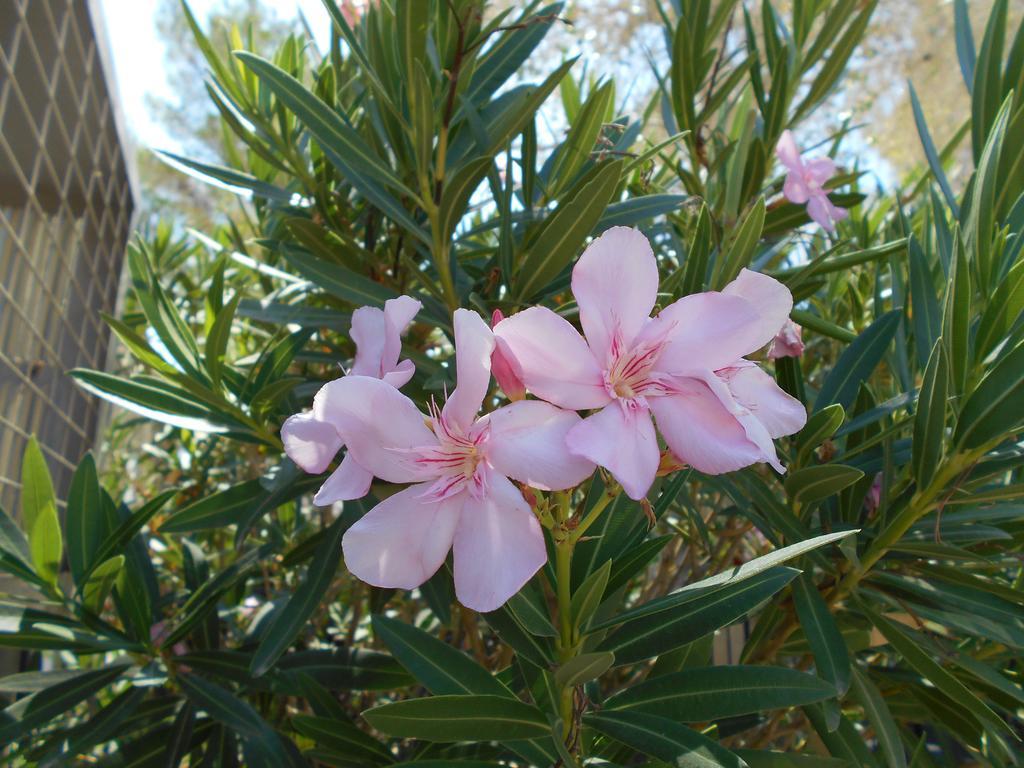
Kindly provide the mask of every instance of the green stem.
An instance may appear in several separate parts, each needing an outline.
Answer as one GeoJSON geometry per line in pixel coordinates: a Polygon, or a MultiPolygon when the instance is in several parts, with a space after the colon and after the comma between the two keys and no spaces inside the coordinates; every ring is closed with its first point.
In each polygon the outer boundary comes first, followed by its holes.
{"type": "MultiPolygon", "coordinates": [[[[557,592],[560,633],[558,650],[560,663],[564,664],[575,656],[574,630],[571,613],[571,566],[574,543],[570,537],[556,544],[556,566],[557,592]]],[[[560,713],[563,723],[563,737],[569,739],[573,718],[573,689],[567,686],[560,692],[560,713]]]]}

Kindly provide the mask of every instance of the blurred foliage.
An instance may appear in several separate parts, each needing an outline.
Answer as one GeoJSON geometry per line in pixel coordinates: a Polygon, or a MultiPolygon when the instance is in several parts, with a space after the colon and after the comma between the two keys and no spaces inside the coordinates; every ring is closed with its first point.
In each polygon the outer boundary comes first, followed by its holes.
{"type": "MultiPolygon", "coordinates": [[[[0,745],[12,765],[418,765],[1018,766],[1022,731],[1021,433],[1024,428],[1024,135],[1024,30],[1009,25],[1007,3],[998,1],[977,47],[964,25],[966,3],[953,3],[961,39],[959,58],[936,64],[969,86],[970,122],[953,143],[936,142],[922,109],[913,111],[924,173],[910,178],[901,195],[865,199],[856,167],[833,179],[833,201],[852,210],[834,237],[810,227],[804,209],[784,200],[772,150],[783,129],[816,124],[869,26],[875,2],[750,3],[680,0],[663,6],[664,66],[652,65],[656,90],[633,111],[610,81],[567,62],[520,79],[549,30],[562,25],[560,5],[528,4],[494,15],[473,0],[383,2],[353,27],[334,4],[332,44],[321,61],[303,35],[287,36],[269,59],[245,52],[245,38],[208,38],[186,14],[208,66],[212,101],[231,136],[223,163],[179,156],[174,162],[242,194],[246,220],[182,236],[165,227],[135,242],[129,254],[134,304],[110,325],[138,361],[131,371],[73,373],[83,387],[161,426],[133,489],[115,472],[101,483],[92,456],[78,467],[61,527],[44,464],[30,445],[19,522],[0,515],[0,566],[34,594],[0,602],[0,644],[45,655],[47,666],[0,680],[13,701],[0,715],[0,745]],[[596,516],[572,563],[578,645],[555,661],[552,575],[544,568],[516,598],[494,613],[479,616],[455,604],[447,568],[414,593],[372,588],[351,579],[339,564],[339,537],[388,487],[334,509],[312,508],[309,493],[321,484],[283,458],[277,431],[354,352],[347,333],[351,309],[409,292],[425,304],[404,346],[418,370],[406,391],[421,403],[451,387],[449,311],[463,305],[485,314],[542,302],[576,321],[567,275],[588,238],[617,223],[640,227],[655,244],[664,303],[687,293],[724,286],[744,265],[777,276],[793,291],[808,350],[774,362],[775,376],[812,414],[803,432],[778,444],[789,470],[784,479],[762,466],[715,478],[685,471],[656,484],[646,505],[620,499],[596,516]],[[746,618],[752,630],[730,665],[712,660],[714,636],[746,618]],[[552,148],[539,140],[542,103],[561,103],[565,128],[552,148]],[[958,150],[971,159],[963,184],[947,175],[958,150]]],[[[600,477],[570,504],[583,517],[604,494],[600,477]]],[[[818,150],[839,153],[850,126],[842,123],[818,150]]]]}

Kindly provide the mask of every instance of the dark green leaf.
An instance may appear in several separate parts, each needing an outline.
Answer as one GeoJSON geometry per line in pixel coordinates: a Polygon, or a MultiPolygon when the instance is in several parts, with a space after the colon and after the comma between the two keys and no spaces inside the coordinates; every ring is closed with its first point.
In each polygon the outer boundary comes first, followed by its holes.
{"type": "Polygon", "coordinates": [[[551,734],[551,728],[541,711],[531,705],[503,696],[477,695],[443,695],[380,705],[363,712],[363,717],[376,729],[395,737],[420,739],[436,742],[513,740],[538,738],[551,734]]]}
{"type": "Polygon", "coordinates": [[[884,356],[894,336],[902,318],[902,310],[892,310],[881,316],[859,336],[843,353],[825,379],[815,402],[814,410],[819,411],[831,404],[838,403],[846,409],[850,407],[862,382],[868,379],[884,356]]]}
{"type": "Polygon", "coordinates": [[[834,685],[839,695],[844,695],[850,684],[851,665],[846,643],[827,605],[807,573],[802,575],[793,582],[793,598],[801,626],[814,654],[816,670],[820,676],[834,685]]]}
{"type": "Polygon", "coordinates": [[[830,497],[861,479],[865,473],[856,468],[840,464],[826,464],[817,466],[805,467],[794,472],[786,478],[785,485],[787,494],[794,503],[808,504],[830,497]]]}
{"type": "Polygon", "coordinates": [[[714,741],[693,730],[666,718],[641,712],[625,711],[606,711],[584,715],[584,724],[627,746],[678,768],[747,768],[744,761],[714,741]]]}
{"type": "Polygon", "coordinates": [[[945,419],[949,387],[949,374],[945,347],[941,339],[937,339],[929,357],[918,398],[918,408],[914,421],[911,464],[918,489],[927,488],[940,464],[945,440],[945,419]]]}

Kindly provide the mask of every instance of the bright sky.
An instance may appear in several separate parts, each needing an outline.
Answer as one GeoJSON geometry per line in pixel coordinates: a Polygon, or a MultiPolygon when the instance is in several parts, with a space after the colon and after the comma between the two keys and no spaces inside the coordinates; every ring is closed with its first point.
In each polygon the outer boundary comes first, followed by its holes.
{"type": "MultiPolygon", "coordinates": [[[[164,65],[165,46],[157,34],[154,20],[160,0],[99,0],[104,15],[122,104],[129,130],[142,145],[174,149],[174,144],[160,127],[150,119],[146,104],[146,94],[167,95],[171,94],[171,85],[166,81],[164,65]]],[[[316,34],[329,29],[329,21],[321,0],[276,0],[269,4],[281,18],[294,18],[300,9],[316,34]]],[[[211,8],[216,5],[215,0],[189,0],[190,7],[200,22],[204,22],[211,8]]]]}

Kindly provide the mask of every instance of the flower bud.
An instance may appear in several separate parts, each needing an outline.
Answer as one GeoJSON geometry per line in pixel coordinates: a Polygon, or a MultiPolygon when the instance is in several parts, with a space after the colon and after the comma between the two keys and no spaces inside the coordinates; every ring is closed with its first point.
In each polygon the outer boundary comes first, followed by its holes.
{"type": "MultiPolygon", "coordinates": [[[[516,361],[502,339],[496,337],[491,359],[491,366],[492,372],[498,384],[509,400],[514,402],[525,399],[526,393],[525,387],[518,372],[518,366],[516,361]]],[[[495,309],[492,316],[492,329],[503,320],[504,316],[500,310],[495,309]]]]}
{"type": "Polygon", "coordinates": [[[771,343],[767,355],[768,359],[777,359],[785,357],[799,357],[803,352],[805,347],[802,341],[802,328],[791,320],[787,320],[771,343]]]}

